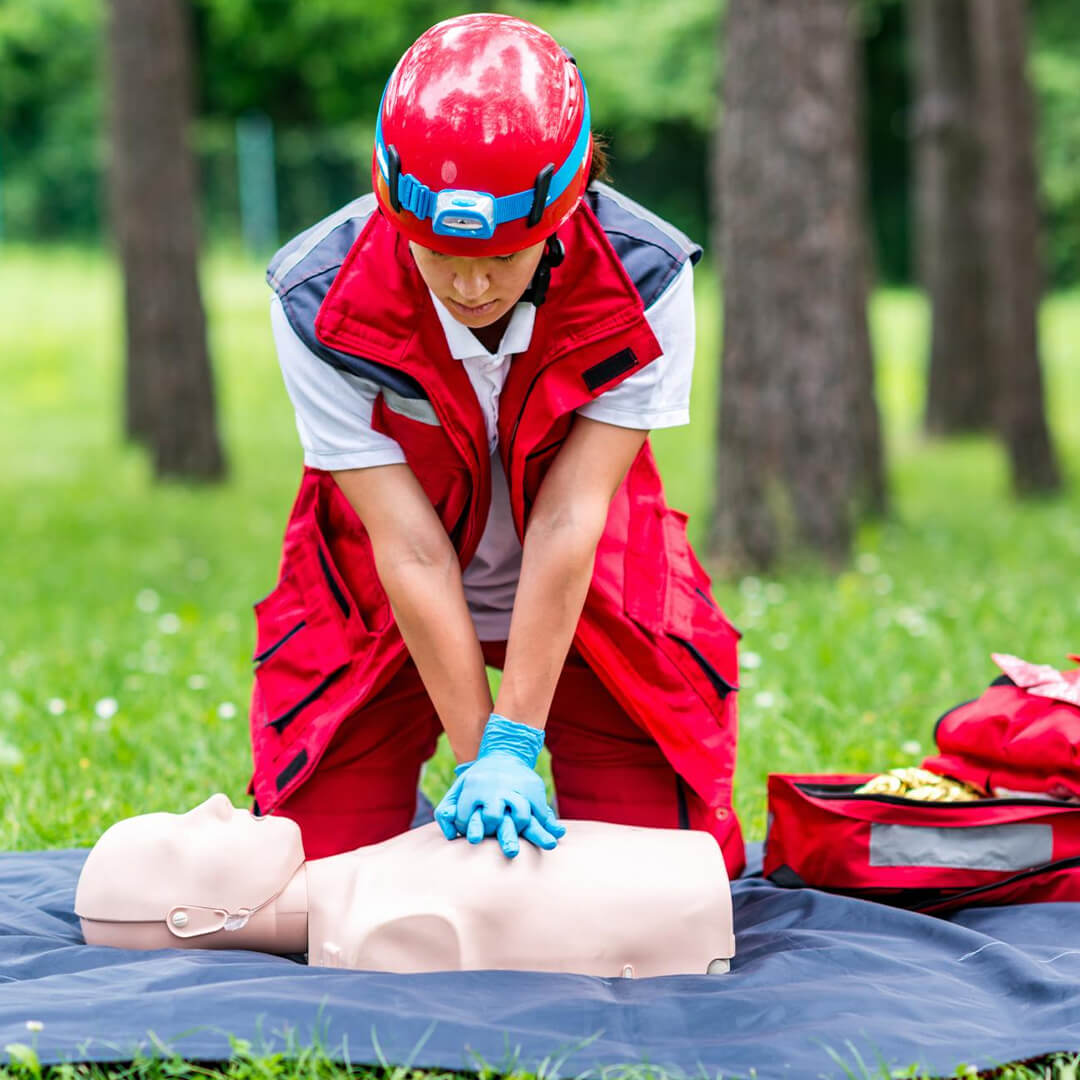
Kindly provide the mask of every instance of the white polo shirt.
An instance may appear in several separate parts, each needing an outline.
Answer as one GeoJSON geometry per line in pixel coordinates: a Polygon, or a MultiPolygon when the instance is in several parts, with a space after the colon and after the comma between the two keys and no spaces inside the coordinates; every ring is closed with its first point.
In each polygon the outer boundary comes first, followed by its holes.
{"type": "MultiPolygon", "coordinates": [[[[480,641],[506,640],[520,570],[522,549],[513,526],[505,476],[498,453],[497,421],[500,396],[513,356],[527,350],[537,310],[531,303],[518,303],[497,349],[493,354],[432,295],[432,301],[444,331],[451,356],[463,364],[483,412],[492,460],[492,502],[486,526],[477,550],[463,574],[466,599],[480,641]]],[[[295,409],[297,427],[307,466],[333,471],[405,463],[405,455],[397,441],[371,428],[372,409],[380,387],[370,380],[338,370],[309,351],[292,328],[276,295],[270,304],[273,333],[285,385],[295,409]]],[[[695,344],[692,267],[688,261],[645,315],[664,353],[655,361],[577,410],[581,415],[617,426],[642,430],[677,426],[689,423],[689,403],[695,344]]]]}

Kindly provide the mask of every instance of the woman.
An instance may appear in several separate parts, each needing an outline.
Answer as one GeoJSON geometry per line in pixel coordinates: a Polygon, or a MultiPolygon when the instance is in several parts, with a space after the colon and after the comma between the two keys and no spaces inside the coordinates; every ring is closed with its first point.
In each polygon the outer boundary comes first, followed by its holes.
{"type": "Polygon", "coordinates": [[[449,20],[422,34],[394,69],[380,105],[373,159],[373,192],[294,239],[271,262],[272,328],[305,455],[304,477],[286,532],[279,584],[257,607],[257,667],[251,714],[257,812],[285,814],[298,822],[313,859],[387,838],[409,827],[420,768],[445,730],[460,774],[435,813],[446,837],[495,837],[509,857],[526,841],[554,847],[561,831],[533,766],[546,736],[560,813],[573,818],[710,831],[720,843],[733,876],[742,866],[742,841],[732,809],[737,634],[711,599],[708,578],[686,542],[685,516],[667,508],[647,437],[650,428],[686,423],[694,338],[691,267],[701,250],[670,226],[599,182],[604,161],[592,142],[586,87],[572,59],[540,28],[510,17],[479,13],[449,20]],[[497,699],[492,703],[484,663],[504,671],[497,699]]]}

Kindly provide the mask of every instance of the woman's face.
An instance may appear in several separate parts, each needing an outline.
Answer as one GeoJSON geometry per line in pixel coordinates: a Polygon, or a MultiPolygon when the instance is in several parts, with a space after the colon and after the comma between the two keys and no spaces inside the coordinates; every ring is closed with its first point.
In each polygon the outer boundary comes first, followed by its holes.
{"type": "Polygon", "coordinates": [[[542,242],[508,256],[494,257],[463,257],[444,255],[411,241],[409,246],[418,269],[426,284],[459,322],[473,330],[492,325],[513,308],[530,283],[545,247],[542,242]]]}

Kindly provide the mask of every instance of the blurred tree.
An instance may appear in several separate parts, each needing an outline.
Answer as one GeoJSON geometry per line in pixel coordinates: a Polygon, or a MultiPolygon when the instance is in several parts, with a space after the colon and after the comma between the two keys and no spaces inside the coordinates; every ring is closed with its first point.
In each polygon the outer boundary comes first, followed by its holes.
{"type": "Polygon", "coordinates": [[[216,427],[213,387],[197,271],[194,159],[187,141],[190,118],[190,49],[185,0],[110,0],[108,30],[112,148],[111,202],[114,230],[124,270],[127,342],[126,433],[152,448],[157,476],[217,478],[224,473],[224,462],[216,427]]]}
{"type": "Polygon", "coordinates": [[[916,99],[911,132],[915,159],[916,240],[920,281],[928,292],[931,306],[931,339],[925,422],[928,432],[942,434],[983,429],[990,425],[992,400],[987,336],[986,259],[982,221],[982,185],[980,130],[971,24],[971,0],[913,0],[912,38],[916,99]]]}
{"type": "Polygon", "coordinates": [[[1043,282],[1039,253],[1039,221],[1033,101],[1026,73],[1027,45],[1027,0],[977,0],[972,9],[985,161],[985,214],[983,226],[987,252],[989,350],[994,391],[994,420],[1011,458],[1013,485],[1020,494],[1053,491],[1060,487],[1060,478],[1046,422],[1038,344],[1037,317],[1043,282]]]}
{"type": "MultiPolygon", "coordinates": [[[[727,17],[723,131],[720,152],[721,255],[724,268],[724,344],[714,539],[723,555],[765,568],[793,534],[837,566],[849,552],[853,512],[862,486],[885,490],[880,478],[868,485],[868,437],[878,439],[866,311],[867,241],[861,212],[864,196],[858,117],[859,69],[851,0],[730,0],[727,17]]],[[[880,471],[880,452],[871,454],[880,471]]]]}

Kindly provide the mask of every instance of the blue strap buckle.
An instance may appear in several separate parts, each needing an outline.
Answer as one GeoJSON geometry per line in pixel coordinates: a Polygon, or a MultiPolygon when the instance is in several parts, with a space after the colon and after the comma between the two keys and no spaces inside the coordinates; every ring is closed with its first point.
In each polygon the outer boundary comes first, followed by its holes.
{"type": "Polygon", "coordinates": [[[496,200],[491,194],[462,190],[447,189],[436,193],[432,224],[432,229],[436,234],[481,239],[488,239],[494,235],[496,224],[496,200]]]}

